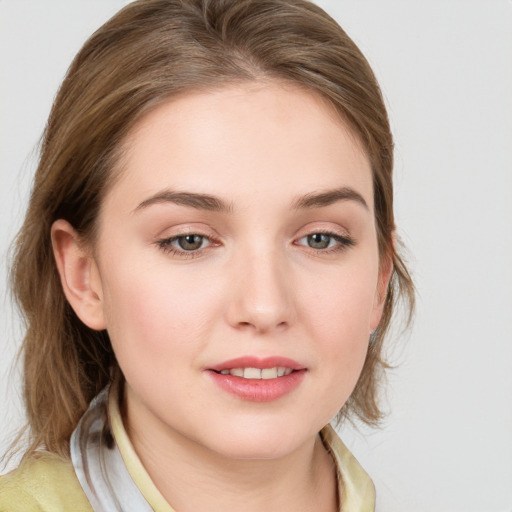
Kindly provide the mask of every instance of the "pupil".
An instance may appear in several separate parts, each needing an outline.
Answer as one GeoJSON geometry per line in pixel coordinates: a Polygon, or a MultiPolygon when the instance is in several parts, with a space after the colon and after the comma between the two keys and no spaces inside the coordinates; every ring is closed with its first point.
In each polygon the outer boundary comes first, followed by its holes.
{"type": "Polygon", "coordinates": [[[330,240],[330,236],[325,234],[319,233],[315,233],[317,234],[309,235],[308,238],[308,243],[310,247],[317,249],[324,249],[328,247],[329,245],[330,240]]]}
{"type": "Polygon", "coordinates": [[[179,238],[178,242],[180,246],[183,250],[195,250],[200,248],[202,244],[202,237],[198,235],[187,235],[179,238]]]}

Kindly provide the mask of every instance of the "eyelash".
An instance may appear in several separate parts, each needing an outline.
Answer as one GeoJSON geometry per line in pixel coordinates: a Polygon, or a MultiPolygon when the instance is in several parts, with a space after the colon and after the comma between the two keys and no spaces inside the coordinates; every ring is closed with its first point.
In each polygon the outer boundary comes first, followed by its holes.
{"type": "MultiPolygon", "coordinates": [[[[188,233],[186,234],[178,235],[157,241],[157,244],[163,252],[176,256],[187,258],[193,258],[202,256],[205,250],[212,246],[220,245],[210,237],[196,233],[188,233]],[[192,250],[178,249],[173,244],[184,238],[193,236],[198,237],[205,241],[209,242],[207,246],[192,250]]],[[[298,239],[298,241],[317,235],[323,235],[330,238],[329,245],[332,240],[338,242],[335,246],[322,249],[318,249],[301,244],[298,245],[304,246],[318,254],[322,255],[342,252],[355,245],[355,240],[351,237],[333,232],[319,230],[305,235],[298,239]]]]}
{"type": "Polygon", "coordinates": [[[300,238],[299,241],[311,237],[315,235],[324,235],[337,242],[337,243],[334,247],[330,247],[323,249],[316,249],[312,247],[306,246],[310,249],[322,255],[342,252],[355,245],[355,241],[352,237],[345,235],[341,235],[335,232],[319,230],[308,234],[300,238]]]}
{"type": "Polygon", "coordinates": [[[212,238],[207,236],[196,233],[188,233],[184,234],[178,235],[157,241],[157,245],[166,253],[186,258],[193,258],[201,256],[206,249],[211,246],[219,245],[218,243],[212,240],[212,238]],[[179,249],[172,244],[182,239],[192,236],[201,238],[210,243],[205,247],[201,247],[195,250],[189,250],[179,249]]]}

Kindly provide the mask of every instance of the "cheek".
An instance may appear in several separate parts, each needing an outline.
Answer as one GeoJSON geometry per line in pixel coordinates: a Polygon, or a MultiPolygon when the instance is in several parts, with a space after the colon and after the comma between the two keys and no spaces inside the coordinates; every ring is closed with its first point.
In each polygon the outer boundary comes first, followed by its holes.
{"type": "Polygon", "coordinates": [[[318,329],[323,330],[326,339],[332,338],[336,333],[343,334],[342,338],[349,344],[353,341],[356,345],[361,339],[367,339],[371,331],[371,326],[374,315],[378,273],[377,264],[361,264],[343,267],[322,275],[317,273],[314,280],[299,283],[298,287],[301,291],[304,312],[308,312],[310,322],[318,329]],[[311,287],[311,281],[316,285],[311,287]]]}
{"type": "Polygon", "coordinates": [[[125,372],[134,371],[146,372],[147,367],[151,367],[152,374],[164,376],[172,369],[179,372],[184,365],[180,364],[184,358],[190,360],[199,347],[206,343],[212,320],[218,315],[215,308],[218,303],[213,294],[213,290],[199,290],[197,280],[183,272],[178,275],[158,266],[134,272],[124,266],[122,261],[104,270],[107,277],[104,288],[104,299],[108,330],[119,364],[125,372]]]}
{"type": "Polygon", "coordinates": [[[303,295],[302,313],[308,320],[304,323],[310,330],[310,337],[314,338],[324,364],[323,369],[328,374],[334,389],[339,390],[341,401],[345,401],[355,385],[363,366],[367,352],[375,306],[375,294],[378,272],[376,263],[366,265],[346,267],[317,282],[316,292],[303,295]]]}

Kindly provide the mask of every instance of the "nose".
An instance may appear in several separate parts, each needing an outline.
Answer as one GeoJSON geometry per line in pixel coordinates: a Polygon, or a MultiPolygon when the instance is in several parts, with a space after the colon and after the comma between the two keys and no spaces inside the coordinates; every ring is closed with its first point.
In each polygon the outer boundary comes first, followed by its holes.
{"type": "Polygon", "coordinates": [[[276,251],[256,251],[240,254],[232,266],[230,274],[230,300],[227,310],[227,319],[229,324],[238,329],[251,330],[258,333],[263,333],[285,329],[293,323],[294,319],[293,281],[291,272],[287,265],[285,256],[280,254],[276,251]]]}

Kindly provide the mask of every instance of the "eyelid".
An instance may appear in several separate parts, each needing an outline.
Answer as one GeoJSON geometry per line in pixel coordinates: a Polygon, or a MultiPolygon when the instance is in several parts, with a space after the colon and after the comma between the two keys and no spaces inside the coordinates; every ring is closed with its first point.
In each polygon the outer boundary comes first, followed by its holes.
{"type": "Polygon", "coordinates": [[[184,258],[192,258],[201,256],[206,251],[213,247],[220,246],[220,240],[208,230],[200,227],[192,226],[185,226],[181,228],[178,228],[170,234],[165,236],[160,236],[155,242],[159,249],[165,253],[169,253],[184,258]],[[192,235],[198,236],[209,241],[208,245],[199,248],[194,250],[185,250],[175,246],[174,243],[180,239],[192,235]]]}
{"type": "MultiPolygon", "coordinates": [[[[212,248],[217,247],[222,244],[217,236],[210,234],[207,229],[202,229],[195,226],[184,226],[168,236],[159,237],[155,243],[164,253],[168,253],[183,258],[192,258],[199,257],[212,248]],[[199,236],[207,241],[207,245],[194,249],[188,250],[177,247],[175,244],[180,238],[193,235],[199,236]]],[[[344,251],[355,245],[356,242],[352,236],[348,234],[344,230],[322,226],[320,227],[310,226],[309,229],[303,229],[302,234],[293,240],[293,244],[304,248],[316,254],[325,255],[344,251]],[[320,234],[328,236],[337,242],[334,246],[323,248],[310,247],[307,243],[300,243],[302,240],[316,234],[320,234]]]]}
{"type": "Polygon", "coordinates": [[[294,244],[304,247],[309,250],[314,252],[317,254],[327,254],[344,251],[355,245],[356,243],[355,239],[350,235],[346,233],[343,233],[336,229],[323,227],[315,228],[313,227],[305,232],[294,240],[294,244]],[[310,247],[306,244],[297,243],[315,234],[322,234],[330,237],[339,243],[333,247],[329,247],[321,249],[310,247]]]}

